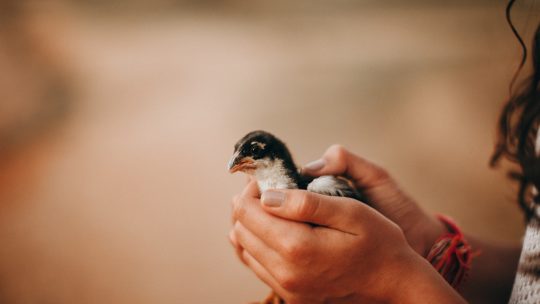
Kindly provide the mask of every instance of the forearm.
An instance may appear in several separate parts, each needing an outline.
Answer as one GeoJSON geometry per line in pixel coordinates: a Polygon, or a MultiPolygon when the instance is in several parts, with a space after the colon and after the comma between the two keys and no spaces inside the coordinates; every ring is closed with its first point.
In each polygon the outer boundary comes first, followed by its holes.
{"type": "Polygon", "coordinates": [[[488,243],[469,236],[468,235],[467,239],[470,243],[473,249],[480,251],[480,255],[474,258],[469,278],[463,284],[461,294],[469,301],[475,303],[507,303],[510,294],[516,271],[521,250],[521,244],[488,243]]]}
{"type": "Polygon", "coordinates": [[[466,303],[464,299],[444,280],[426,260],[418,256],[418,258],[409,261],[405,266],[399,282],[396,285],[397,289],[396,293],[390,303],[408,304],[425,303],[454,304],[458,304],[466,303]]]}

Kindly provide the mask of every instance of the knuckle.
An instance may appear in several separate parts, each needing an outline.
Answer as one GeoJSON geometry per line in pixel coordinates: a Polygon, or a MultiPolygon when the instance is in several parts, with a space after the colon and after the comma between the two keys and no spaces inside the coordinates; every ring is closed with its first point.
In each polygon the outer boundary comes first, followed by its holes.
{"type": "Polygon", "coordinates": [[[348,152],[346,148],[343,146],[339,144],[335,144],[331,146],[329,150],[334,157],[339,161],[344,161],[346,157],[348,152]]]}
{"type": "Polygon", "coordinates": [[[329,150],[333,152],[337,153],[341,151],[344,151],[345,149],[343,145],[339,144],[334,144],[330,146],[329,150]]]}
{"type": "Polygon", "coordinates": [[[241,250],[242,247],[234,241],[233,240],[229,238],[229,242],[232,247],[236,250],[239,251],[237,250],[241,250]]]}
{"type": "Polygon", "coordinates": [[[240,195],[236,194],[238,195],[234,195],[231,201],[231,207],[233,212],[234,214],[234,212],[237,208],[239,204],[240,200],[240,195]]]}
{"type": "Polygon", "coordinates": [[[238,195],[233,198],[232,206],[233,212],[233,220],[238,220],[243,219],[246,213],[246,209],[244,207],[244,201],[241,196],[238,195]]]}
{"type": "Polygon", "coordinates": [[[236,196],[233,196],[230,203],[232,212],[234,213],[235,209],[236,210],[239,200],[239,195],[234,195],[236,196]]]}
{"type": "Polygon", "coordinates": [[[389,226],[389,230],[395,235],[397,235],[405,237],[405,235],[403,229],[396,223],[392,221],[388,221],[389,226]]]}
{"type": "Polygon", "coordinates": [[[231,203],[231,219],[233,224],[236,222],[237,218],[236,209],[237,211],[238,200],[238,196],[236,195],[232,198],[231,203]]]}
{"type": "Polygon", "coordinates": [[[286,290],[293,293],[299,291],[302,285],[302,282],[300,278],[295,272],[290,269],[283,269],[283,270],[277,273],[276,276],[276,280],[281,287],[286,290]]]}
{"type": "Polygon", "coordinates": [[[303,190],[299,196],[297,202],[297,208],[296,212],[299,217],[306,219],[313,217],[316,213],[319,207],[319,201],[316,196],[309,192],[303,190]]]}
{"type": "Polygon", "coordinates": [[[347,166],[348,159],[348,155],[349,153],[347,149],[341,145],[337,144],[331,146],[326,157],[327,161],[334,164],[334,166],[337,166],[338,170],[345,170],[347,166]]]}
{"type": "Polygon", "coordinates": [[[283,253],[286,259],[292,261],[297,262],[302,260],[309,255],[309,245],[305,237],[300,236],[296,237],[290,239],[283,244],[283,253]]]}
{"type": "Polygon", "coordinates": [[[385,181],[390,180],[390,176],[389,172],[386,169],[376,166],[375,175],[375,179],[381,181],[385,181]]]}
{"type": "Polygon", "coordinates": [[[240,224],[241,223],[237,222],[233,225],[233,228],[231,230],[231,235],[234,235],[235,239],[236,238],[238,237],[238,233],[240,230],[240,224]]]}

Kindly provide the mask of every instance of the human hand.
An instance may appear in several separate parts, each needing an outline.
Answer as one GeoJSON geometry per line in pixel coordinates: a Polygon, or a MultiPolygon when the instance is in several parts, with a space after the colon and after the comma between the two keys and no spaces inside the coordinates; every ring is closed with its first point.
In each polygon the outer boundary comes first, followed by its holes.
{"type": "Polygon", "coordinates": [[[429,264],[413,251],[407,243],[402,231],[397,225],[372,208],[349,198],[325,196],[301,190],[272,190],[264,192],[260,200],[256,182],[250,182],[243,193],[233,199],[233,217],[235,221],[230,237],[242,259],[256,274],[263,281],[274,289],[288,304],[301,303],[321,303],[392,302],[403,296],[403,286],[409,282],[404,278],[419,269],[426,269],[439,277],[429,264]]]}
{"type": "Polygon", "coordinates": [[[330,175],[344,176],[350,179],[354,184],[367,198],[371,206],[401,227],[409,244],[422,256],[426,256],[436,239],[446,231],[443,225],[433,217],[428,215],[418,206],[416,202],[401,190],[394,179],[382,168],[350,152],[341,146],[333,144],[324,154],[322,158],[307,165],[302,169],[302,173],[313,176],[330,175]]]}

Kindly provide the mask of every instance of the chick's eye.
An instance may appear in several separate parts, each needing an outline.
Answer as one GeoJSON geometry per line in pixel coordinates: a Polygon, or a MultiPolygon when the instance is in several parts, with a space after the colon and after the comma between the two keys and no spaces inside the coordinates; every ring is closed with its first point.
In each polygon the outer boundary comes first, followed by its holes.
{"type": "Polygon", "coordinates": [[[252,145],[251,148],[251,153],[255,155],[256,154],[258,154],[261,150],[261,148],[257,145],[252,145]]]}

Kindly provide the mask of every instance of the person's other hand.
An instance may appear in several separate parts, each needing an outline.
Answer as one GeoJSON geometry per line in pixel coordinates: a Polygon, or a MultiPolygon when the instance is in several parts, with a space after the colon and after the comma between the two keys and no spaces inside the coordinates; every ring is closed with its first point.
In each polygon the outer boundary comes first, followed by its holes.
{"type": "Polygon", "coordinates": [[[354,184],[367,198],[369,204],[385,216],[401,227],[410,245],[422,256],[426,256],[429,250],[439,236],[445,232],[445,228],[439,221],[425,213],[410,197],[401,190],[394,179],[382,168],[350,152],[341,146],[333,144],[324,154],[321,159],[311,162],[302,169],[302,173],[310,176],[333,175],[343,176],[350,179],[354,184]]]}
{"type": "Polygon", "coordinates": [[[235,223],[230,235],[231,239],[242,259],[255,273],[262,280],[276,291],[288,304],[301,303],[350,303],[361,302],[372,303],[392,301],[401,296],[402,286],[407,283],[406,277],[415,269],[427,269],[437,274],[408,244],[400,227],[374,209],[353,199],[327,196],[300,190],[270,190],[263,193],[260,200],[256,182],[250,182],[243,193],[233,199],[233,218],[235,223]]]}

